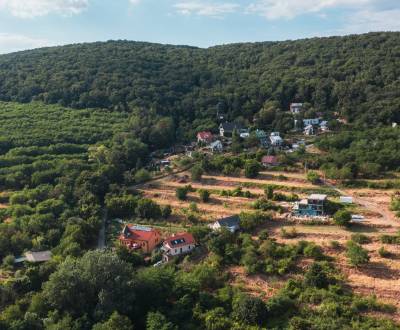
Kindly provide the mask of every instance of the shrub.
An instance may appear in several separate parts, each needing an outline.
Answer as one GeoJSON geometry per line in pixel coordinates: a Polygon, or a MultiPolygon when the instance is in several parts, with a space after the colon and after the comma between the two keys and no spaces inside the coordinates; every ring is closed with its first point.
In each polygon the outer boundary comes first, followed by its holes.
{"type": "Polygon", "coordinates": [[[147,181],[151,179],[151,176],[149,172],[145,169],[140,169],[135,173],[134,178],[135,183],[142,183],[147,181]]]}
{"type": "Polygon", "coordinates": [[[272,200],[274,196],[274,190],[273,186],[270,186],[270,185],[266,187],[264,191],[267,198],[267,199],[272,200]]]}
{"type": "Polygon", "coordinates": [[[331,249],[332,248],[336,250],[340,249],[341,248],[341,244],[337,241],[334,240],[330,242],[331,249]]]}
{"type": "Polygon", "coordinates": [[[309,171],[307,174],[307,180],[314,184],[318,184],[320,181],[320,177],[318,173],[314,171],[309,171]]]}
{"type": "Polygon", "coordinates": [[[351,219],[351,214],[349,211],[342,209],[344,210],[338,210],[334,215],[334,223],[340,226],[344,226],[348,227],[350,225],[351,219]]]}
{"type": "Polygon", "coordinates": [[[170,205],[167,205],[161,208],[162,217],[165,219],[169,218],[172,212],[172,209],[170,205]]]}
{"type": "Polygon", "coordinates": [[[289,229],[291,230],[286,230],[285,228],[281,228],[281,229],[280,233],[282,238],[292,239],[297,237],[298,235],[298,233],[296,229],[294,228],[289,229]]]}
{"type": "Polygon", "coordinates": [[[367,244],[371,242],[371,238],[363,234],[357,233],[352,235],[351,236],[351,240],[357,243],[362,245],[363,244],[367,244]]]}
{"type": "Polygon", "coordinates": [[[191,177],[193,181],[201,181],[202,176],[204,171],[202,167],[200,165],[196,165],[192,167],[191,172],[191,177]]]}
{"type": "Polygon", "coordinates": [[[210,192],[208,190],[204,189],[201,189],[198,191],[199,195],[199,196],[202,201],[202,202],[207,203],[209,201],[210,197],[210,192]]]}
{"type": "Polygon", "coordinates": [[[347,250],[346,253],[347,256],[351,265],[358,267],[367,263],[368,263],[370,258],[368,254],[368,251],[364,249],[358,244],[357,243],[352,241],[348,241],[346,245],[347,250]]]}
{"type": "Polygon", "coordinates": [[[392,256],[391,252],[387,251],[384,247],[382,247],[378,250],[378,254],[383,258],[390,258],[392,256]]]}
{"type": "Polygon", "coordinates": [[[303,252],[306,257],[310,257],[315,259],[316,260],[320,260],[324,258],[324,255],[321,247],[313,243],[309,243],[304,249],[304,252],[303,252]]]}
{"type": "Polygon", "coordinates": [[[260,170],[260,164],[255,160],[249,160],[245,162],[244,170],[245,176],[248,178],[253,178],[257,177],[260,170]]]}
{"type": "Polygon", "coordinates": [[[188,189],[185,187],[180,187],[176,188],[176,197],[180,200],[185,200],[187,199],[188,189]]]}

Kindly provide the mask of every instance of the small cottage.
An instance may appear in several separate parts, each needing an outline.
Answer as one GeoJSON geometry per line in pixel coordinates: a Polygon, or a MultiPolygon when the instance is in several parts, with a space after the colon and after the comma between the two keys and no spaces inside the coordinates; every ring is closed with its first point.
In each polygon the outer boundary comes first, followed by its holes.
{"type": "Polygon", "coordinates": [[[164,253],[163,256],[163,261],[167,262],[173,257],[189,253],[195,248],[196,243],[194,237],[189,233],[178,233],[171,236],[165,239],[161,248],[164,253]]]}
{"type": "Polygon", "coordinates": [[[233,233],[240,229],[240,219],[238,215],[234,215],[232,216],[231,216],[220,219],[209,225],[210,228],[215,231],[220,230],[224,228],[228,230],[233,233]]]}
{"type": "Polygon", "coordinates": [[[222,152],[223,150],[223,145],[221,141],[219,140],[213,142],[209,145],[209,149],[214,153],[222,152]]]}
{"type": "Polygon", "coordinates": [[[219,127],[221,137],[232,137],[232,135],[235,130],[240,134],[241,130],[243,133],[243,129],[244,129],[240,124],[225,122],[227,123],[221,123],[219,127]]]}
{"type": "Polygon", "coordinates": [[[282,146],[283,142],[283,140],[280,136],[280,133],[278,132],[272,132],[270,135],[270,140],[271,146],[275,147],[279,147],[282,146]]]}
{"type": "Polygon", "coordinates": [[[300,113],[303,107],[303,103],[291,103],[290,106],[290,111],[292,114],[296,114],[300,113]]]}
{"type": "Polygon", "coordinates": [[[278,158],[279,157],[270,155],[271,156],[263,156],[261,162],[264,167],[269,167],[278,166],[279,164],[278,158]]]}
{"type": "Polygon", "coordinates": [[[198,133],[197,134],[197,142],[200,143],[205,143],[207,144],[212,142],[213,138],[213,136],[211,132],[207,131],[203,131],[198,133]]]}

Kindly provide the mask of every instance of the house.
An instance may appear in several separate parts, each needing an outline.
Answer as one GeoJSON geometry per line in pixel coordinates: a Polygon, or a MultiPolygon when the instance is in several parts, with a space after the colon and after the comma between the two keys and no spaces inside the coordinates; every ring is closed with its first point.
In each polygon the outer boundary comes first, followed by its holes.
{"type": "Polygon", "coordinates": [[[272,132],[270,135],[270,142],[273,147],[279,147],[283,144],[283,140],[280,136],[280,133],[278,132],[272,132]]]}
{"type": "Polygon", "coordinates": [[[207,144],[212,142],[213,138],[213,136],[211,132],[207,131],[203,131],[198,133],[197,134],[197,142],[200,143],[205,143],[207,144]]]}
{"type": "Polygon", "coordinates": [[[349,196],[340,196],[340,203],[347,204],[352,204],[353,202],[353,197],[349,196]]]}
{"type": "Polygon", "coordinates": [[[240,124],[225,122],[227,123],[221,123],[219,127],[221,137],[231,137],[234,130],[236,130],[240,133],[243,129],[243,128],[240,124]]]}
{"type": "Polygon", "coordinates": [[[259,141],[261,146],[265,148],[268,148],[270,144],[267,134],[264,130],[259,130],[258,128],[255,132],[255,135],[256,137],[259,141]]]}
{"type": "Polygon", "coordinates": [[[161,236],[160,232],[156,229],[149,227],[129,224],[124,227],[119,237],[120,243],[128,247],[129,249],[138,250],[144,253],[148,253],[152,252],[157,245],[161,243],[161,236]]]}
{"type": "Polygon", "coordinates": [[[326,121],[321,121],[319,125],[321,127],[319,127],[322,132],[325,132],[329,130],[328,127],[328,122],[326,121]]]}
{"type": "Polygon", "coordinates": [[[325,215],[325,207],[327,199],[327,195],[319,194],[312,194],[306,199],[304,199],[299,202],[295,203],[293,210],[293,214],[299,216],[308,216],[312,217],[325,215]]]}
{"type": "Polygon", "coordinates": [[[223,150],[223,145],[221,141],[219,140],[212,142],[208,147],[213,153],[222,152],[223,150]]]}
{"type": "Polygon", "coordinates": [[[309,119],[303,119],[303,126],[305,127],[311,125],[319,125],[320,121],[320,118],[313,118],[309,119]]]}
{"type": "Polygon", "coordinates": [[[239,136],[244,139],[248,138],[249,136],[250,138],[250,133],[249,129],[241,129],[237,132],[239,132],[239,136]]]}
{"type": "Polygon", "coordinates": [[[291,103],[290,106],[290,111],[292,114],[296,114],[300,113],[303,107],[303,103],[291,103]]]}
{"type": "Polygon", "coordinates": [[[231,216],[220,219],[209,225],[209,227],[215,231],[220,230],[224,228],[228,230],[233,233],[240,229],[240,219],[238,215],[234,215],[232,216],[231,216]]]}
{"type": "Polygon", "coordinates": [[[17,258],[15,259],[14,263],[21,263],[25,261],[32,263],[38,263],[45,262],[51,260],[52,256],[52,255],[51,251],[47,251],[33,252],[29,251],[25,253],[23,257],[17,258]]]}
{"type": "Polygon", "coordinates": [[[278,157],[270,155],[271,156],[263,156],[261,162],[264,167],[271,167],[279,165],[278,157]]]}
{"type": "Polygon", "coordinates": [[[311,136],[309,135],[314,135],[314,126],[312,125],[306,125],[308,126],[304,127],[304,135],[311,136]]]}
{"type": "Polygon", "coordinates": [[[189,233],[178,233],[171,236],[165,239],[161,248],[164,253],[163,256],[163,261],[168,262],[171,258],[191,252],[195,247],[196,243],[194,237],[189,233]]]}

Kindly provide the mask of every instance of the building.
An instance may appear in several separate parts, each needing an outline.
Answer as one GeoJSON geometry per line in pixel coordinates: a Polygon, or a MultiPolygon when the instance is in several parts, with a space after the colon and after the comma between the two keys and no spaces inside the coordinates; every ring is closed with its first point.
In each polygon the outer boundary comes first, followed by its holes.
{"type": "Polygon", "coordinates": [[[161,243],[161,236],[160,232],[156,229],[144,226],[135,225],[129,224],[124,227],[119,237],[120,243],[126,246],[130,249],[136,250],[140,251],[144,253],[151,253],[157,245],[161,243]]]}
{"type": "Polygon", "coordinates": [[[313,125],[309,125],[305,127],[304,128],[304,135],[311,136],[309,135],[314,135],[314,127],[313,125]]]}
{"type": "Polygon", "coordinates": [[[278,132],[272,132],[270,135],[270,140],[271,146],[275,147],[279,147],[282,146],[283,142],[283,140],[280,136],[280,133],[278,132]]]}
{"type": "Polygon", "coordinates": [[[297,216],[308,216],[312,217],[317,216],[325,216],[325,208],[327,199],[327,195],[319,194],[312,194],[306,199],[304,199],[294,205],[293,214],[297,216]]]}
{"type": "Polygon", "coordinates": [[[208,148],[214,153],[221,152],[223,151],[223,145],[221,141],[219,140],[212,142],[209,146],[208,148]]]}
{"type": "Polygon", "coordinates": [[[51,260],[52,256],[52,255],[51,251],[47,251],[33,252],[29,251],[25,253],[23,257],[17,258],[15,259],[14,263],[21,263],[26,261],[32,263],[38,263],[45,262],[51,260]]]}
{"type": "Polygon", "coordinates": [[[250,138],[250,133],[249,129],[240,129],[239,132],[239,136],[244,139],[248,138],[249,136],[250,138]]]}
{"type": "Polygon", "coordinates": [[[273,156],[269,155],[271,156],[263,156],[261,162],[264,167],[269,167],[278,166],[279,164],[278,158],[277,156],[273,156]]]}
{"type": "Polygon", "coordinates": [[[340,196],[340,203],[347,204],[352,204],[353,202],[353,197],[349,196],[340,196]]]}
{"type": "Polygon", "coordinates": [[[240,229],[240,219],[238,215],[235,215],[220,219],[209,225],[210,228],[216,231],[221,229],[224,228],[228,230],[233,233],[240,229]]]}
{"type": "Polygon", "coordinates": [[[296,114],[300,113],[303,107],[303,103],[291,103],[290,106],[290,112],[294,114],[296,114]]]}
{"type": "Polygon", "coordinates": [[[221,123],[219,127],[220,132],[220,136],[225,137],[231,137],[233,133],[234,130],[238,131],[239,135],[242,130],[242,133],[244,129],[240,124],[225,122],[227,123],[221,123]]]}
{"type": "Polygon", "coordinates": [[[303,119],[303,126],[305,127],[311,125],[319,125],[320,123],[320,118],[311,118],[307,119],[303,119]]]}
{"type": "Polygon", "coordinates": [[[196,243],[194,237],[189,233],[179,233],[171,236],[165,239],[161,248],[164,253],[163,256],[163,261],[167,262],[173,257],[189,253],[195,248],[196,243]]]}
{"type": "Polygon", "coordinates": [[[213,140],[213,136],[211,132],[207,131],[203,131],[198,133],[197,134],[197,142],[200,143],[205,143],[207,144],[212,142],[213,140]]]}

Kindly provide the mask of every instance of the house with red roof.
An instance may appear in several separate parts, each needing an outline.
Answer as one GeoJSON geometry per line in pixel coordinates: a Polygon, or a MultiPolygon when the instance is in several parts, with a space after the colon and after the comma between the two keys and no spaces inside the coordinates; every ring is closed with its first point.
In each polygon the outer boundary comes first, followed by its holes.
{"type": "Polygon", "coordinates": [[[213,134],[211,132],[207,131],[203,131],[198,133],[197,134],[197,142],[200,143],[205,143],[207,144],[212,142],[213,140],[213,134]]]}
{"type": "Polygon", "coordinates": [[[278,157],[277,156],[273,156],[269,155],[271,156],[263,156],[261,162],[264,167],[270,167],[279,165],[278,157]]]}
{"type": "Polygon", "coordinates": [[[156,229],[150,227],[128,224],[123,229],[119,237],[120,243],[133,250],[136,250],[143,253],[151,253],[155,248],[158,245],[162,242],[161,236],[160,232],[156,229]]]}
{"type": "Polygon", "coordinates": [[[165,239],[163,243],[162,250],[164,251],[163,260],[165,262],[167,262],[173,258],[173,257],[189,253],[195,248],[196,243],[194,237],[189,233],[177,233],[165,239]]]}

